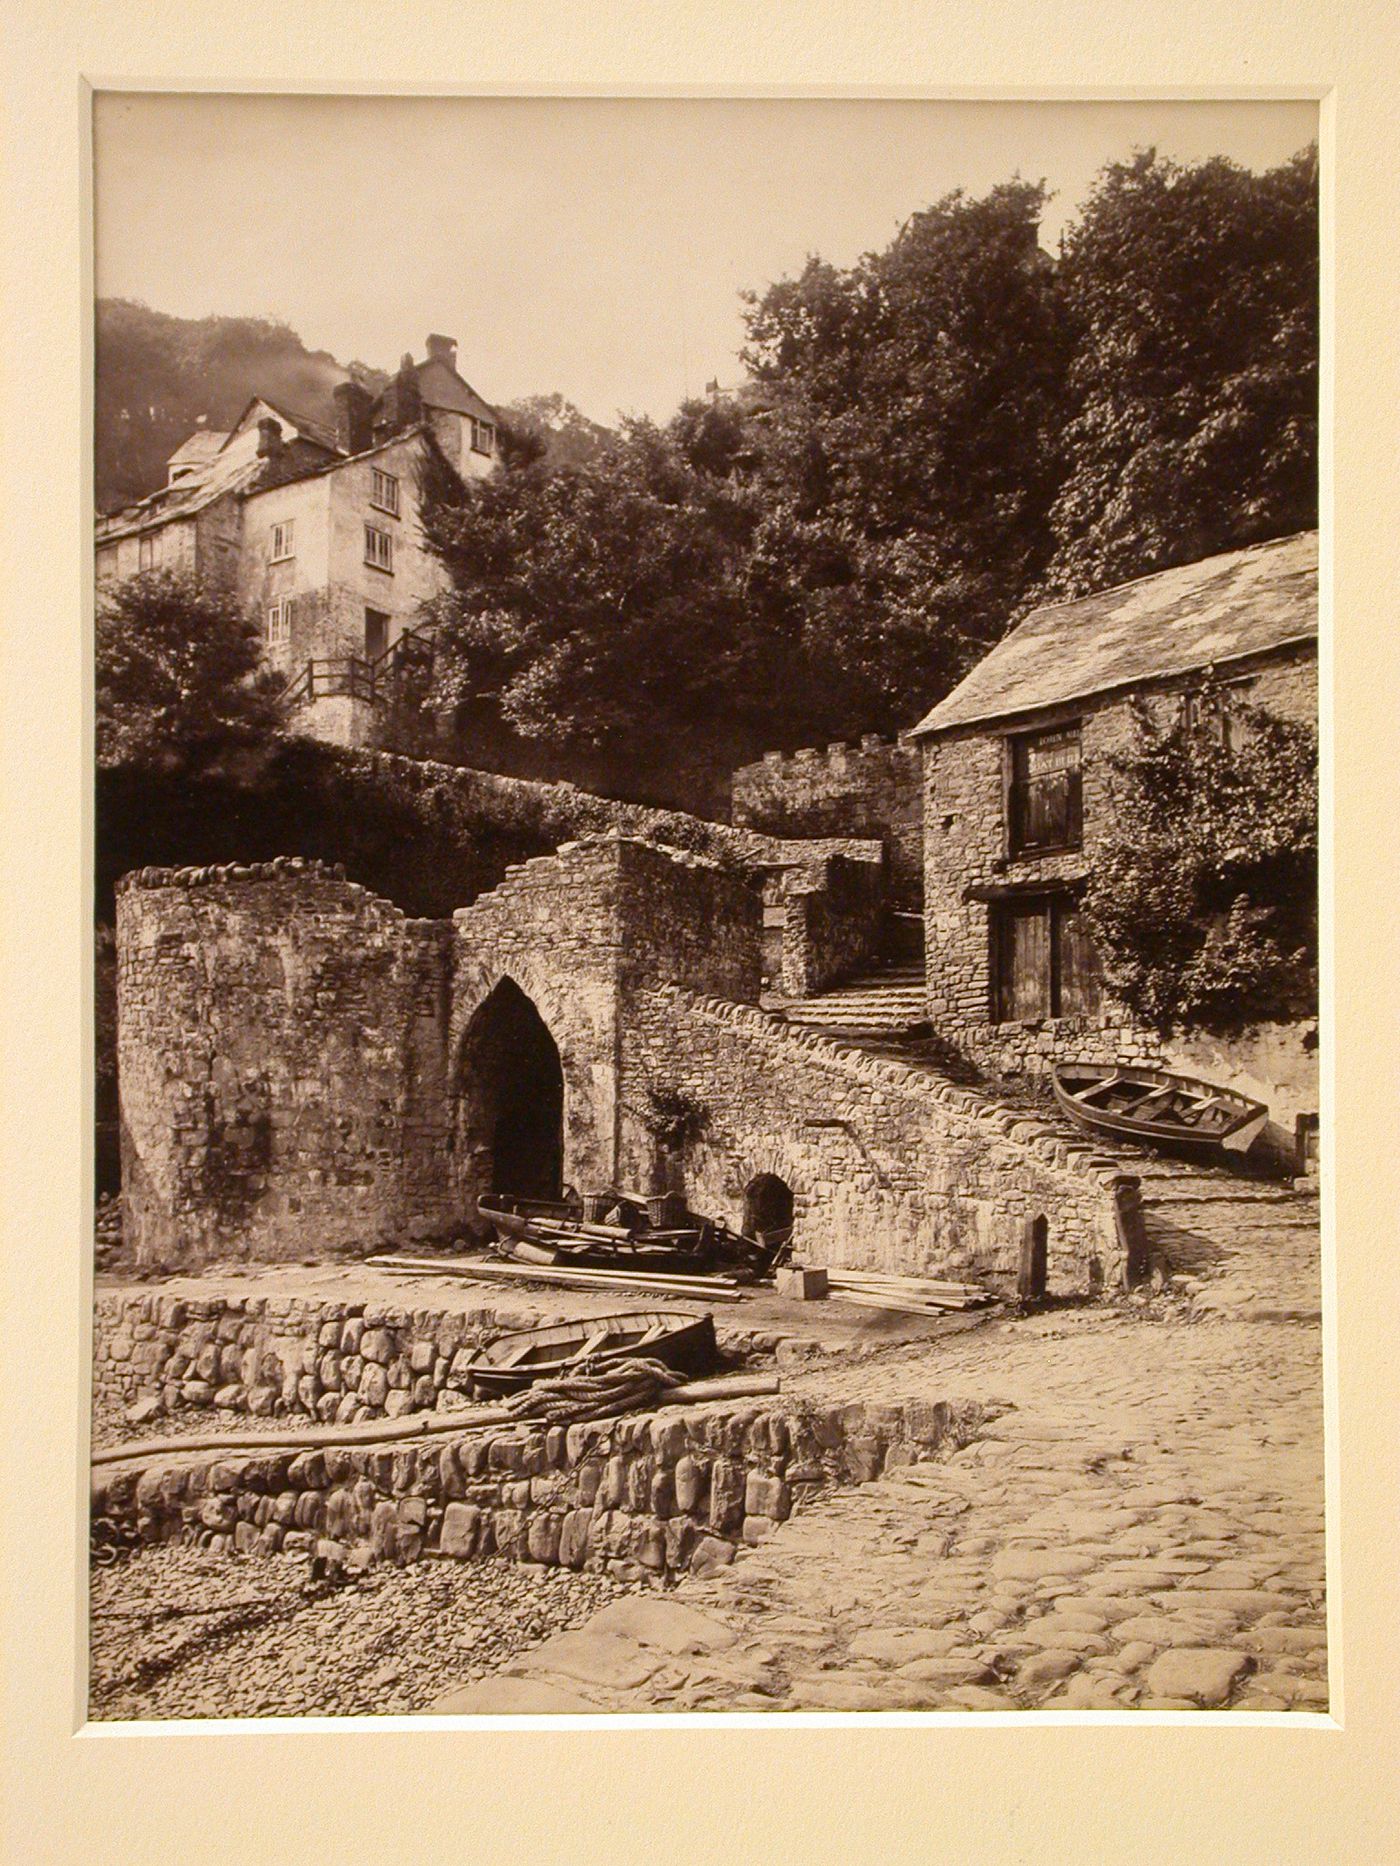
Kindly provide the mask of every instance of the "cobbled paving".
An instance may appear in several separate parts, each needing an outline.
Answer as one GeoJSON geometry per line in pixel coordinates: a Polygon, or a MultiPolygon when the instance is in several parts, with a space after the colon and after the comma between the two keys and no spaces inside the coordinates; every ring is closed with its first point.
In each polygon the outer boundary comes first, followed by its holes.
{"type": "Polygon", "coordinates": [[[625,1602],[514,1662],[506,1675],[438,1701],[438,1710],[859,1711],[1054,1709],[1320,1711],[1327,1709],[1322,1388],[1315,1202],[1303,1199],[1262,1225],[1259,1204],[1193,1211],[1178,1283],[1152,1299],[1009,1320],[946,1343],[900,1350],[856,1368],[836,1363],[784,1382],[792,1396],[995,1401],[995,1416],[971,1443],[941,1460],[889,1470],[877,1481],[819,1502],[719,1574],[683,1584],[671,1597],[625,1602]]]}

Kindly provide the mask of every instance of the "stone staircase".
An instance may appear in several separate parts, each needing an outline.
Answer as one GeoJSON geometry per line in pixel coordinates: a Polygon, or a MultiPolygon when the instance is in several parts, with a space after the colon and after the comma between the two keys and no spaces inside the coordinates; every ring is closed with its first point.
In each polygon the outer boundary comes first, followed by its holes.
{"type": "MultiPolygon", "coordinates": [[[[884,1045],[928,1034],[924,968],[916,965],[893,965],[856,977],[832,989],[806,999],[788,1000],[776,998],[767,1001],[767,1008],[780,1012],[790,1024],[854,1043],[870,1041],[884,1045]]],[[[892,1047],[888,1053],[904,1056],[892,1047]]]]}
{"type": "MultiPolygon", "coordinates": [[[[1199,1313],[1228,1313],[1264,1320],[1312,1320],[1320,1314],[1319,1195],[1317,1180],[1286,1181],[1253,1176],[1236,1165],[1178,1161],[1153,1150],[1094,1136],[1096,1157],[1138,1177],[1153,1280],[1184,1296],[1199,1313]]],[[[769,999],[766,1006],[793,1024],[927,1073],[933,1080],[980,1087],[974,1071],[929,1027],[922,967],[899,964],[869,973],[806,1000],[769,999]]],[[[1015,1101],[1080,1143],[1085,1137],[1051,1100],[1028,1086],[1015,1101]]],[[[981,1086],[988,1099],[1007,1102],[994,1088],[981,1086]]]]}

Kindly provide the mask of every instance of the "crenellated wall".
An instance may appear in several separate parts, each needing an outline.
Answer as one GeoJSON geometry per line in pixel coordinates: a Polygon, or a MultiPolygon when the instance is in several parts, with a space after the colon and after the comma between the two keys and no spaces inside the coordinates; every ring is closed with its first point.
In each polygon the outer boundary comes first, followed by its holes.
{"type": "Polygon", "coordinates": [[[509,870],[503,884],[446,923],[413,921],[332,871],[293,862],[211,871],[142,871],[123,885],[117,914],[123,1134],[128,1227],[140,1262],[205,1262],[221,1256],[287,1257],[368,1248],[471,1225],[484,1193],[536,1191],[514,1175],[538,1171],[584,1190],[610,1185],[687,1190],[695,1207],[742,1222],[744,1189],[757,1173],[776,1173],[796,1194],[800,1247],[816,1261],[946,1275],[1017,1287],[1029,1223],[1049,1223],[1049,1290],[1084,1294],[1124,1280],[1134,1241],[1123,1214],[1133,1186],[1030,1120],[990,1107],[933,1075],[846,1049],[757,1010],[763,903],[743,875],[703,858],[613,835],[573,843],[509,870]],[[678,1134],[664,1110],[689,1112],[678,1134]]]}
{"type": "Polygon", "coordinates": [[[790,754],[773,752],[733,773],[731,782],[733,823],[781,837],[876,837],[886,845],[893,907],[916,912],[922,901],[923,875],[922,824],[919,751],[912,741],[867,735],[857,744],[832,744],[822,749],[805,748],[790,754]]]}

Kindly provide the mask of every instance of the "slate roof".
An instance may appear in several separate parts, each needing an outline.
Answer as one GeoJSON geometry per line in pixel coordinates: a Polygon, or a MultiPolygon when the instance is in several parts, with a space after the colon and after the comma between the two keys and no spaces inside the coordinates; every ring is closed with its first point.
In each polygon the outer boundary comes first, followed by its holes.
{"type": "Polygon", "coordinates": [[[205,464],[219,452],[229,437],[228,432],[201,428],[194,431],[168,458],[167,466],[186,463],[193,466],[205,464]]]}
{"type": "Polygon", "coordinates": [[[318,471],[327,457],[322,445],[299,438],[286,444],[275,462],[256,455],[240,456],[220,452],[206,468],[177,479],[173,485],[161,488],[142,500],[98,520],[97,541],[103,544],[173,520],[190,518],[227,493],[245,494],[294,479],[305,478],[318,471]]]}
{"type": "Polygon", "coordinates": [[[1308,532],[1167,570],[1073,601],[1045,606],[1032,612],[914,727],[915,736],[1034,711],[1153,679],[1187,673],[1317,636],[1318,536],[1308,532]]]}

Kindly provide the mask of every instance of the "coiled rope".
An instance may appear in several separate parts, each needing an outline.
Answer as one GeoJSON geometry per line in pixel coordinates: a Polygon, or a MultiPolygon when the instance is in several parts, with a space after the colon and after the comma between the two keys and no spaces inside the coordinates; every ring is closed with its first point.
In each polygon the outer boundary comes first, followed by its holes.
{"type": "Polygon", "coordinates": [[[653,1359],[630,1359],[592,1373],[585,1371],[589,1363],[580,1363],[580,1372],[558,1380],[538,1381],[505,1399],[502,1409],[514,1419],[549,1424],[569,1424],[604,1418],[648,1404],[664,1391],[685,1384],[689,1377],[653,1359]]]}

